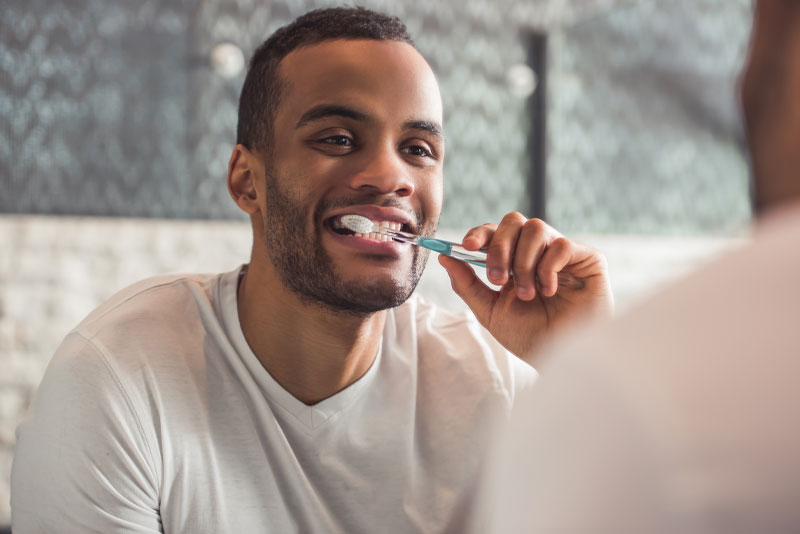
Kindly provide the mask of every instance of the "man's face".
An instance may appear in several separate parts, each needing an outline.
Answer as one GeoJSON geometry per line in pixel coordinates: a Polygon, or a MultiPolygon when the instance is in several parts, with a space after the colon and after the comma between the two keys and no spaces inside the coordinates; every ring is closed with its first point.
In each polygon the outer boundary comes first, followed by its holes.
{"type": "Polygon", "coordinates": [[[428,257],[424,250],[406,244],[338,233],[330,223],[345,214],[361,214],[376,222],[403,225],[401,229],[431,236],[437,225],[442,203],[442,165],[444,153],[441,97],[432,71],[419,53],[407,44],[393,41],[337,40],[295,50],[281,62],[280,74],[285,86],[275,120],[273,150],[266,164],[265,240],[267,251],[284,285],[306,301],[338,310],[367,313],[398,305],[411,296],[428,257]]]}

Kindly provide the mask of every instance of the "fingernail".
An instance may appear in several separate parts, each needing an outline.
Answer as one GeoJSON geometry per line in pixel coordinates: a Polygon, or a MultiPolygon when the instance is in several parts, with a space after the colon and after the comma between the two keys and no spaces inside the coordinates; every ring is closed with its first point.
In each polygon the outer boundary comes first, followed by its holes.
{"type": "Polygon", "coordinates": [[[488,270],[488,278],[492,280],[498,280],[502,279],[503,274],[502,270],[495,268],[493,268],[488,270]]]}
{"type": "Polygon", "coordinates": [[[517,289],[517,293],[520,298],[525,299],[530,299],[534,294],[533,289],[528,287],[520,287],[518,288],[517,289]]]}

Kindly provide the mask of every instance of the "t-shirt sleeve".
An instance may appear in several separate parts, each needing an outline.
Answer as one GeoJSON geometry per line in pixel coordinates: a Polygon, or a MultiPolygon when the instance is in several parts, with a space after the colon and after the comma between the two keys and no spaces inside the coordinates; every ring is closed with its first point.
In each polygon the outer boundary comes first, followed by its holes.
{"type": "Polygon", "coordinates": [[[49,366],[26,418],[17,431],[17,446],[12,472],[12,523],[15,534],[54,532],[139,533],[160,532],[158,467],[133,402],[105,355],[90,341],[73,332],[60,346],[49,366]]]}

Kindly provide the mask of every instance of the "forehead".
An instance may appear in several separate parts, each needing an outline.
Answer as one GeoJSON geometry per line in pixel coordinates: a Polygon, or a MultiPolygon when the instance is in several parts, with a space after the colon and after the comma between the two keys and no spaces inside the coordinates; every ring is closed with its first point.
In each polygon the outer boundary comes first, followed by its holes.
{"type": "Polygon", "coordinates": [[[333,40],[295,50],[284,58],[279,69],[281,79],[286,85],[277,119],[297,117],[312,107],[323,104],[347,105],[387,119],[396,116],[400,120],[414,119],[442,122],[441,98],[435,76],[424,58],[411,46],[403,42],[368,40],[333,40]]]}

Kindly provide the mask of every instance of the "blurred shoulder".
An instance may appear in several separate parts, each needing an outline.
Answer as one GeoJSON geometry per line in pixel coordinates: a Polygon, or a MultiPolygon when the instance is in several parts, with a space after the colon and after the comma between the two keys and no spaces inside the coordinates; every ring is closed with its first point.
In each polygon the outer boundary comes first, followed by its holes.
{"type": "Polygon", "coordinates": [[[217,292],[222,278],[230,273],[222,274],[170,274],[151,277],[135,283],[121,290],[95,309],[76,326],[75,331],[88,338],[92,338],[109,325],[122,322],[132,329],[144,322],[148,326],[155,326],[165,321],[173,322],[187,315],[197,305],[213,305],[218,298],[217,292]]]}
{"type": "Polygon", "coordinates": [[[531,366],[508,351],[486,330],[469,310],[456,312],[446,309],[426,301],[420,296],[414,296],[392,312],[399,332],[407,329],[413,337],[420,370],[436,374],[445,373],[452,377],[461,376],[467,384],[485,383],[489,387],[512,397],[515,391],[532,385],[538,373],[531,366]]]}

